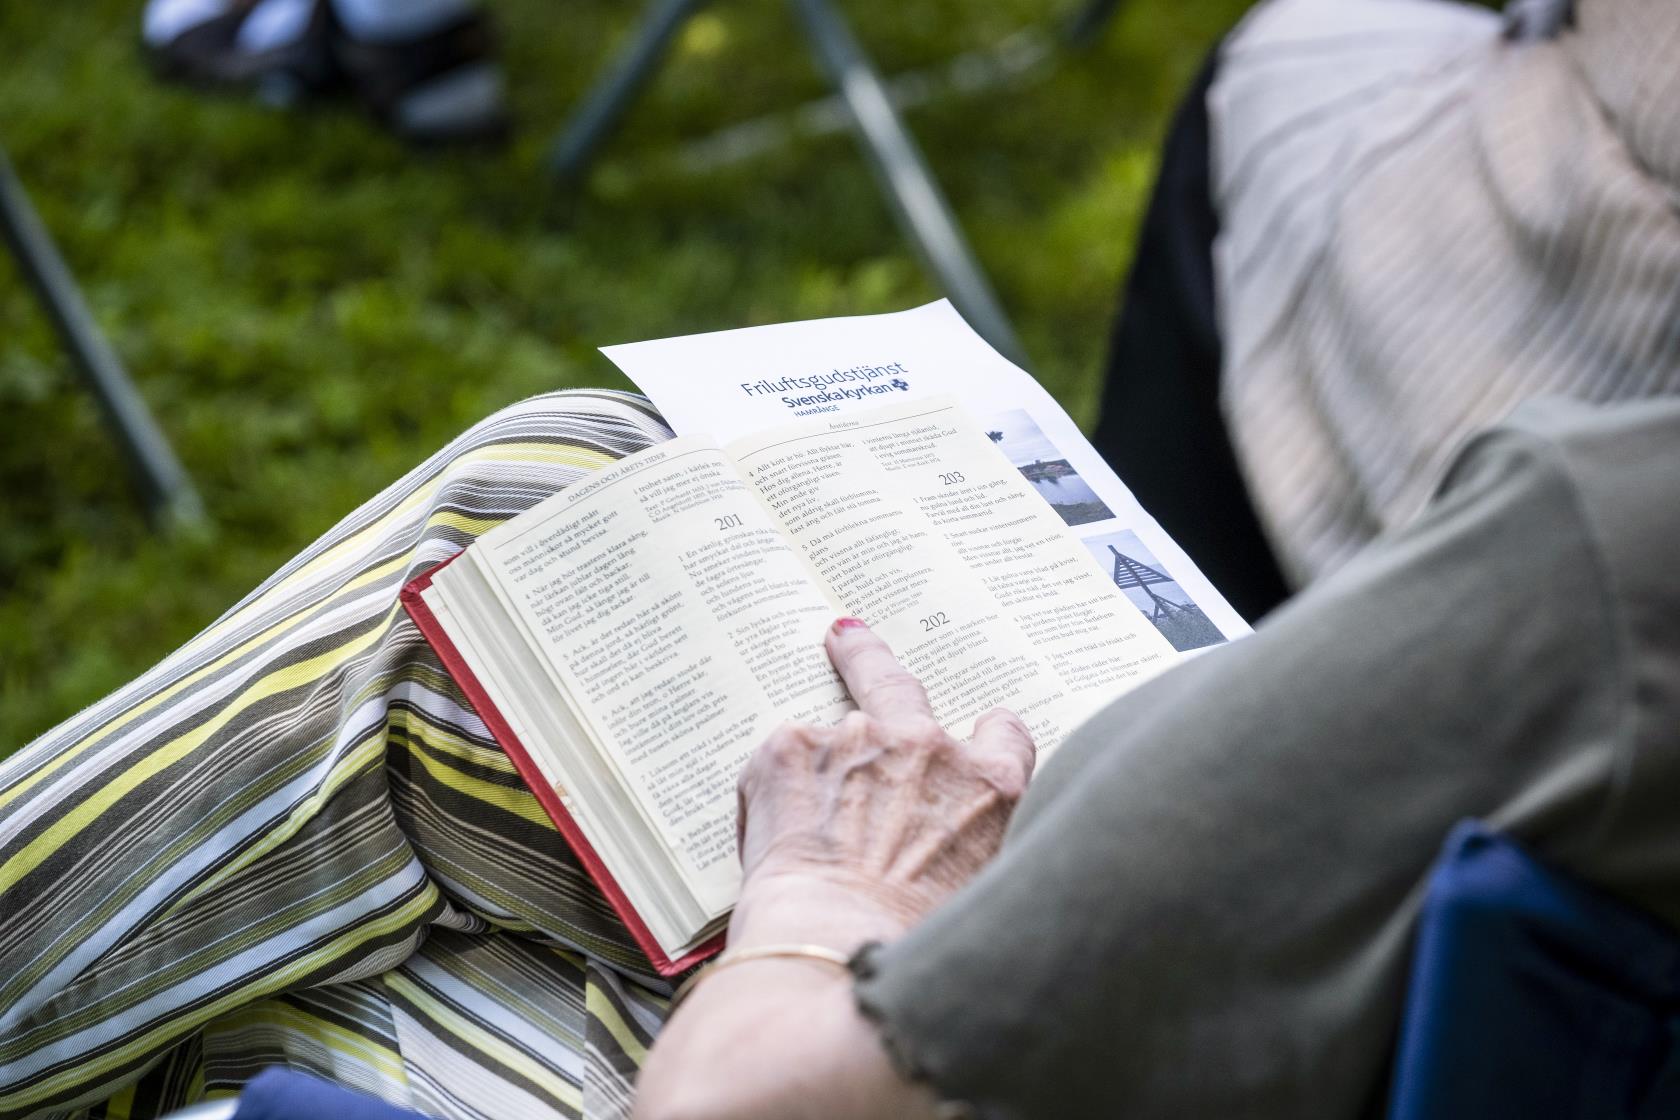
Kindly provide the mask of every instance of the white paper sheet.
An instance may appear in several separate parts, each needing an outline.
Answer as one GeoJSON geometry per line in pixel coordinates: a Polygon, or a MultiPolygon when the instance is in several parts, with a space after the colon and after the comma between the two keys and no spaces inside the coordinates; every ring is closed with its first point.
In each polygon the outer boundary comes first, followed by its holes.
{"type": "Polygon", "coordinates": [[[818,422],[921,397],[954,395],[1057,512],[1145,615],[1184,653],[1248,633],[1250,628],[1141,506],[1054,399],[1027,373],[1001,356],[970,328],[947,300],[900,313],[796,322],[606,347],[602,349],[649,397],[678,435],[705,435],[723,444],[760,430],[802,420],[818,422]]]}

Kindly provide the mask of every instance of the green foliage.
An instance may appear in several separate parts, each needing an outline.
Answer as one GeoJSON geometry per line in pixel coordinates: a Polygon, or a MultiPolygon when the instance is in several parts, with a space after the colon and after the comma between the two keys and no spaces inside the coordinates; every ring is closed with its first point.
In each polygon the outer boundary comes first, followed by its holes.
{"type": "MultiPolygon", "coordinates": [[[[906,249],[848,137],[799,141],[722,170],[694,171],[678,157],[685,144],[741,120],[790,108],[825,92],[783,6],[720,1],[706,12],[581,191],[558,198],[540,172],[544,144],[640,6],[605,0],[496,0],[522,135],[507,152],[414,155],[344,108],[290,114],[161,87],[148,78],[136,47],[140,0],[0,4],[0,134],[100,319],[199,485],[217,524],[213,538],[158,538],[142,522],[115,452],[13,268],[0,263],[0,755],[133,677],[204,626],[303,545],[463,427],[506,403],[553,387],[624,383],[595,345],[812,316],[896,310],[937,296],[906,249]]],[[[1124,6],[1096,50],[1060,55],[1051,69],[1013,88],[928,105],[909,117],[1048,386],[1083,421],[1094,416],[1103,343],[1167,112],[1206,48],[1241,12],[1239,0],[1140,0],[1124,6]]],[[[1025,0],[857,0],[844,6],[885,72],[929,66],[1067,12],[1025,0]]]]}

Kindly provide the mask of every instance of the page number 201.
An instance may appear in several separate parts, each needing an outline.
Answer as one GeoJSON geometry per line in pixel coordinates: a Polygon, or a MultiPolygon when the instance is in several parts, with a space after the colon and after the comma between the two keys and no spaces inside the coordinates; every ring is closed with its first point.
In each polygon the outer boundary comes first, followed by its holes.
{"type": "Polygon", "coordinates": [[[743,527],[743,521],[741,515],[735,514],[713,518],[716,523],[717,529],[721,531],[726,529],[743,527]]]}

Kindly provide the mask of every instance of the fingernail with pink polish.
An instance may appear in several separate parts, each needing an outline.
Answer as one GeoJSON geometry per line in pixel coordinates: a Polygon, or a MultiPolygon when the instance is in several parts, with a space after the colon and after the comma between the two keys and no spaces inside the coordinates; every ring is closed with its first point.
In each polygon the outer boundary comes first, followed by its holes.
{"type": "Polygon", "coordinates": [[[856,628],[862,628],[868,626],[863,620],[853,617],[843,617],[836,620],[834,624],[834,629],[838,631],[856,628]]]}

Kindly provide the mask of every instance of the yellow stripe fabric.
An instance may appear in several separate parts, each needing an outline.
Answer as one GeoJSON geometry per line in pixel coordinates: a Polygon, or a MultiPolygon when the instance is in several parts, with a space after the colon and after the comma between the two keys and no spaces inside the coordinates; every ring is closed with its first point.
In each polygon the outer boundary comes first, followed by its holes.
{"type": "Polygon", "coordinates": [[[623,1117],[632,1078],[663,1013],[664,990],[515,770],[396,602],[402,586],[469,540],[616,458],[670,435],[640,397],[600,392],[550,394],[511,407],[478,425],[351,515],[156,670],[0,763],[0,1120],[41,1114],[144,1118],[233,1092],[266,1065],[279,1061],[439,1117],[503,1116],[512,1100],[523,1117],[623,1117]]]}

